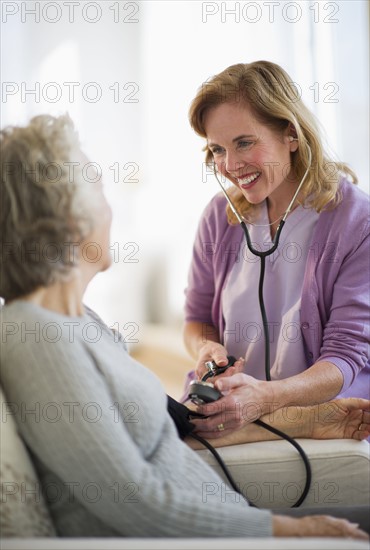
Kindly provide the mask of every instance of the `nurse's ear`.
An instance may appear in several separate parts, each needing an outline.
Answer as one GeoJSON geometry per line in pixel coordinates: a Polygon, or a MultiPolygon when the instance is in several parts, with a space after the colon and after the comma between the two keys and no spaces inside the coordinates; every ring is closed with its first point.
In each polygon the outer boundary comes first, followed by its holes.
{"type": "Polygon", "coordinates": [[[293,135],[288,135],[287,138],[290,145],[290,151],[293,152],[297,151],[297,150],[299,146],[297,137],[293,135]]]}
{"type": "Polygon", "coordinates": [[[298,140],[296,131],[295,127],[291,124],[290,123],[288,127],[286,130],[286,137],[290,146],[290,148],[291,152],[295,152],[298,148],[298,140]]]}

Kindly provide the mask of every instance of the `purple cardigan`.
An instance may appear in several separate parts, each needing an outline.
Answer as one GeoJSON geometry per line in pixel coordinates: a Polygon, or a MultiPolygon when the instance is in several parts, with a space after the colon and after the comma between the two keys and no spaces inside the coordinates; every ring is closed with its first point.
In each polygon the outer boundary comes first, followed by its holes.
{"type": "MultiPolygon", "coordinates": [[[[308,367],[320,360],[329,361],[337,366],[343,374],[344,382],[339,396],[359,396],[369,398],[370,390],[369,335],[370,257],[370,208],[369,197],[350,182],[342,179],[340,187],[342,199],[336,208],[321,213],[313,234],[306,265],[301,302],[301,327],[308,367]]],[[[221,294],[225,280],[237,259],[244,234],[241,227],[228,225],[225,211],[226,201],[222,194],[217,194],[207,206],[200,221],[194,245],[192,262],[186,291],[185,320],[215,325],[222,343],[224,326],[221,304],[221,294]]]]}

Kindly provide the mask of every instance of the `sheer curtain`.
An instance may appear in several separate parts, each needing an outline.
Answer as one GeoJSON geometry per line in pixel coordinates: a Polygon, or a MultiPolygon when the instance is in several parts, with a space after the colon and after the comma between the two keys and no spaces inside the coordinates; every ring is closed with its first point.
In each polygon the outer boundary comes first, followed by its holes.
{"type": "Polygon", "coordinates": [[[320,119],[332,150],[358,172],[362,188],[368,190],[369,111],[368,100],[368,4],[361,0],[319,1],[199,2],[173,1],[109,2],[2,2],[2,125],[24,123],[33,115],[45,112],[56,114],[68,111],[75,121],[88,157],[102,167],[107,195],[113,207],[112,249],[113,265],[109,272],[96,278],[87,292],[86,301],[134,342],[138,337],[143,322],[181,322],[184,290],[194,234],[202,209],[217,190],[216,182],[203,165],[202,141],[193,135],[187,120],[188,106],[198,87],[210,76],[235,63],[267,59],[281,64],[296,82],[304,100],[320,119]]]}

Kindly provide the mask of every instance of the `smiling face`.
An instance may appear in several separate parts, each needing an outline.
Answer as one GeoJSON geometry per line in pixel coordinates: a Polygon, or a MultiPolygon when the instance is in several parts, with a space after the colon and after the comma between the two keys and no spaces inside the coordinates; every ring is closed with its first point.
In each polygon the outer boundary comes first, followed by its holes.
{"type": "Polygon", "coordinates": [[[277,208],[289,202],[297,187],[297,183],[291,174],[291,154],[297,150],[298,142],[290,140],[291,132],[289,127],[283,132],[278,132],[259,122],[245,103],[223,103],[211,108],[206,114],[204,124],[208,147],[211,152],[218,171],[226,177],[239,188],[250,204],[258,204],[266,199],[277,208]]]}

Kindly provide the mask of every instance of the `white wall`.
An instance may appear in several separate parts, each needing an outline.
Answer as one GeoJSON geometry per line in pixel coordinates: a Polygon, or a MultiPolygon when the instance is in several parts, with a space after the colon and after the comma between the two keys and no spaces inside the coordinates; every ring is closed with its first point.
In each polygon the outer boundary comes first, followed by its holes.
{"type": "Polygon", "coordinates": [[[2,125],[26,122],[31,115],[44,112],[59,113],[68,110],[77,123],[88,156],[102,166],[107,194],[114,211],[112,246],[115,262],[109,272],[99,276],[88,291],[86,299],[111,324],[116,323],[127,334],[147,320],[175,321],[181,318],[183,296],[193,237],[201,211],[218,187],[211,176],[204,177],[202,143],[192,132],[187,121],[188,106],[198,87],[210,76],[237,62],[268,59],[281,64],[301,87],[303,99],[319,117],[325,127],[330,145],[340,158],[350,163],[359,174],[362,188],[368,189],[369,160],[368,95],[368,4],[362,0],[274,2],[203,2],[197,1],[91,2],[77,1],[73,21],[66,2],[41,2],[39,23],[27,10],[35,8],[36,2],[2,2],[2,81],[8,86],[19,86],[13,95],[2,95],[2,125]],[[54,104],[40,96],[39,102],[29,95],[22,102],[22,81],[28,89],[40,82],[41,90],[52,92],[46,83],[55,81],[64,92],[54,104]],[[63,82],[80,82],[74,101],[69,101],[67,88],[63,82]],[[89,103],[87,94],[100,87],[103,95],[99,101],[89,103]],[[120,167],[120,182],[115,182],[112,167],[116,162],[120,167]],[[119,102],[114,101],[113,83],[118,83],[120,94],[119,102]],[[88,82],[97,83],[82,95],[81,91],[88,82]],[[136,165],[139,173],[129,177],[136,165]]]}

